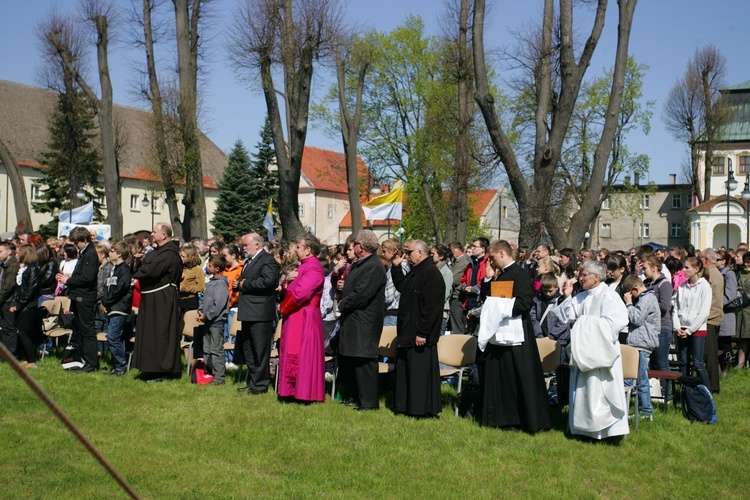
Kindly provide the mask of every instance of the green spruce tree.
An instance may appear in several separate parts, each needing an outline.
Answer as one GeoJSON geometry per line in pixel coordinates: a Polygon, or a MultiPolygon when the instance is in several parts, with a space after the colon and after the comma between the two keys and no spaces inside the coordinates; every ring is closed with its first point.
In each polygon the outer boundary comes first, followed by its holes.
{"type": "Polygon", "coordinates": [[[275,200],[277,188],[273,174],[268,169],[275,159],[269,121],[267,120],[261,135],[261,141],[257,146],[258,152],[253,154],[252,161],[242,142],[237,140],[229,156],[229,162],[219,185],[220,194],[211,224],[215,227],[212,231],[215,235],[221,235],[225,241],[232,241],[237,237],[252,231],[265,235],[262,224],[266,213],[269,200],[275,200]]]}
{"type": "Polygon", "coordinates": [[[95,145],[97,136],[94,124],[94,110],[84,95],[76,91],[59,93],[57,106],[50,119],[49,126],[51,139],[48,145],[48,151],[42,152],[38,160],[42,166],[38,170],[43,173],[39,182],[45,186],[40,195],[41,201],[34,204],[34,211],[41,213],[50,213],[54,216],[51,222],[40,227],[39,232],[45,236],[56,235],[60,213],[79,206],[93,199],[94,203],[96,220],[103,220],[97,200],[103,195],[103,186],[100,180],[101,162],[99,151],[95,145]],[[79,200],[75,195],[80,189],[86,193],[86,200],[79,200]]]}

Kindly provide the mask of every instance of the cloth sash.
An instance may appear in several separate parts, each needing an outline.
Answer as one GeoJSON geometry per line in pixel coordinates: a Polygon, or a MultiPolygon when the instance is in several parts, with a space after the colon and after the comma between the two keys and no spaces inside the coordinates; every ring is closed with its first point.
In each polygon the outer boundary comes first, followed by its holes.
{"type": "Polygon", "coordinates": [[[520,316],[513,317],[512,312],[515,301],[515,298],[510,299],[497,297],[487,297],[482,307],[482,311],[480,317],[478,336],[478,344],[481,351],[484,351],[488,343],[499,345],[513,346],[523,344],[524,340],[523,322],[520,316]]]}

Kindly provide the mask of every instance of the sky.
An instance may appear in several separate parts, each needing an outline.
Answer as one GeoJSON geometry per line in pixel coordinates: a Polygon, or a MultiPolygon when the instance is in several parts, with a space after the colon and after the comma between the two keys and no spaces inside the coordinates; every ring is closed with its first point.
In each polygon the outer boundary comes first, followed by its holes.
{"type": "MultiPolygon", "coordinates": [[[[628,138],[631,152],[650,156],[649,180],[666,184],[671,173],[681,175],[681,165],[687,158],[685,145],[675,140],[665,128],[662,117],[663,104],[670,88],[683,73],[695,50],[708,44],[714,44],[727,59],[727,84],[731,86],[750,80],[750,55],[745,26],[750,14],[750,0],[723,0],[712,2],[701,0],[640,0],[636,8],[629,51],[636,61],[650,66],[644,78],[644,99],[656,101],[649,135],[635,133],[628,138]]],[[[265,104],[258,84],[241,84],[233,73],[225,56],[224,35],[238,6],[238,0],[213,0],[212,35],[208,42],[203,83],[201,128],[222,150],[229,152],[236,140],[241,139],[249,149],[254,150],[265,115],[265,104]]],[[[41,61],[34,30],[40,19],[54,7],[60,12],[74,11],[77,2],[73,0],[0,0],[0,10],[3,20],[3,47],[0,53],[0,79],[42,87],[37,76],[41,61]]],[[[422,17],[428,34],[439,34],[443,2],[439,0],[341,0],[349,20],[366,29],[388,31],[399,25],[410,13],[422,17]]],[[[485,46],[487,50],[508,48],[514,44],[513,33],[541,16],[542,0],[495,0],[488,14],[485,32],[485,46]]],[[[143,53],[129,42],[124,29],[119,42],[112,47],[110,60],[116,104],[145,107],[132,92],[139,80],[135,66],[143,64],[143,53]]],[[[610,0],[605,27],[587,76],[598,76],[613,64],[616,45],[617,1],[610,0]]],[[[327,137],[321,128],[311,127],[306,144],[343,152],[340,139],[327,137]]],[[[313,81],[313,100],[320,99],[330,86],[332,76],[328,68],[318,70],[313,81]]],[[[582,33],[588,32],[585,14],[575,19],[582,33]]],[[[130,0],[115,0],[120,7],[130,6],[130,0]]],[[[497,71],[502,79],[504,69],[498,66],[497,71]]]]}

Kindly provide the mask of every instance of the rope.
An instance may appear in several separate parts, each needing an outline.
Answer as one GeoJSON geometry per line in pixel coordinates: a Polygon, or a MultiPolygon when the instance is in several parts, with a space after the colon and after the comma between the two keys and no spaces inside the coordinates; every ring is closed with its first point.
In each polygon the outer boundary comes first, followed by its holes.
{"type": "Polygon", "coordinates": [[[136,499],[140,498],[137,494],[127,482],[114,468],[77,427],[63,411],[18,362],[14,356],[8,350],[4,344],[0,341],[0,357],[13,367],[16,372],[58,418],[75,436],[117,482],[131,498],[136,499]]]}

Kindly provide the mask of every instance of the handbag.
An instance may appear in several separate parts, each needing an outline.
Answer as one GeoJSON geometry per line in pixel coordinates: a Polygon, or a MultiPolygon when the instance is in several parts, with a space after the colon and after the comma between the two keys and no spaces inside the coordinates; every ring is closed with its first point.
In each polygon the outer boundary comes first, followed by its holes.
{"type": "Polygon", "coordinates": [[[743,308],[750,304],[750,299],[746,293],[742,291],[740,296],[723,306],[723,312],[734,312],[735,309],[739,308],[743,308]]]}
{"type": "Polygon", "coordinates": [[[198,358],[195,362],[193,367],[191,371],[190,379],[192,383],[199,385],[207,385],[213,380],[214,376],[210,373],[207,365],[204,360],[198,358]]]}

